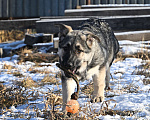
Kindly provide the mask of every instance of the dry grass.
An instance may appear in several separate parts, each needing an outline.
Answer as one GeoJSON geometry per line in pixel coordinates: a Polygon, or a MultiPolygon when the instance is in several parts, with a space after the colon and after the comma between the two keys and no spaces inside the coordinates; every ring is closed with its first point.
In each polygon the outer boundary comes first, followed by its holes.
{"type": "Polygon", "coordinates": [[[48,84],[46,83],[50,84],[59,85],[59,83],[60,85],[59,80],[57,80],[55,76],[51,76],[47,75],[40,81],[44,84],[48,84]]]}
{"type": "Polygon", "coordinates": [[[94,90],[93,85],[93,83],[89,83],[89,84],[85,86],[82,88],[81,89],[82,92],[87,95],[91,95],[92,94],[94,90]]]}
{"type": "Polygon", "coordinates": [[[33,80],[31,79],[33,78],[28,77],[26,78],[21,82],[22,86],[26,88],[37,87],[39,86],[38,83],[33,80]]]}
{"type": "Polygon", "coordinates": [[[12,31],[1,30],[0,33],[0,43],[10,41],[22,40],[25,36],[25,32],[18,30],[10,30],[12,31]]]}
{"type": "Polygon", "coordinates": [[[34,29],[33,30],[31,29],[27,29],[23,31],[19,30],[10,30],[12,31],[8,30],[0,30],[0,43],[10,41],[22,40],[25,36],[25,33],[31,34],[36,33],[34,29]]]}
{"type": "Polygon", "coordinates": [[[21,54],[19,58],[20,61],[22,62],[29,61],[39,63],[43,62],[47,63],[51,63],[58,62],[58,58],[59,60],[58,55],[49,54],[41,53],[43,54],[37,53],[33,53],[31,54],[21,54]]]}
{"type": "Polygon", "coordinates": [[[0,85],[0,109],[4,108],[8,109],[7,108],[13,105],[15,106],[19,104],[24,104],[27,99],[24,93],[24,90],[22,90],[22,87],[12,88],[14,87],[9,88],[1,84],[0,85]]]}

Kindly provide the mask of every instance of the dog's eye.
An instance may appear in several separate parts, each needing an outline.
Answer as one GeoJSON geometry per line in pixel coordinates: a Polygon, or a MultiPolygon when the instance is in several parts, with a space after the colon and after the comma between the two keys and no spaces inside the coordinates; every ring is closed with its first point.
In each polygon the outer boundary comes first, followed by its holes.
{"type": "Polygon", "coordinates": [[[82,52],[85,52],[83,50],[77,49],[76,48],[76,53],[79,54],[82,52]]]}
{"type": "Polygon", "coordinates": [[[81,50],[76,50],[76,53],[79,54],[81,53],[81,50]]]}
{"type": "Polygon", "coordinates": [[[76,46],[76,48],[75,52],[78,54],[79,54],[84,51],[80,49],[80,46],[76,46]]]}

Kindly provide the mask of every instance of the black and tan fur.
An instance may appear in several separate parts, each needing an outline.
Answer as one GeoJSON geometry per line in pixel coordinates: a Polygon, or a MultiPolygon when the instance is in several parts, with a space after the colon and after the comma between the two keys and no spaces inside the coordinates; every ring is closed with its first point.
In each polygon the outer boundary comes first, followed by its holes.
{"type": "MultiPolygon", "coordinates": [[[[70,70],[76,75],[77,75],[78,79],[81,80],[87,79],[91,77],[93,78],[94,88],[93,96],[91,100],[91,102],[100,102],[104,100],[104,90],[105,88],[109,88],[110,74],[110,67],[119,49],[119,45],[117,40],[113,32],[107,23],[95,18],[90,18],[92,19],[89,19],[85,22],[76,30],[71,30],[73,29],[69,26],[63,24],[59,24],[60,31],[59,32],[59,61],[61,65],[66,67],[70,70]]],[[[71,98],[71,94],[74,92],[76,85],[75,81],[71,78],[68,77],[62,70],[62,81],[63,101],[64,103],[63,110],[65,110],[65,105],[70,98],[71,98]]]]}

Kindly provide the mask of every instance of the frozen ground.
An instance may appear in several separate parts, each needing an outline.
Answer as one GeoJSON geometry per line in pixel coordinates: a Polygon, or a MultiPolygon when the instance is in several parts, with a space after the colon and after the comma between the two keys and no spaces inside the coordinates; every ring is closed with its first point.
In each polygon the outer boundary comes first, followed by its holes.
{"type": "MultiPolygon", "coordinates": [[[[79,115],[81,117],[90,118],[90,117],[107,120],[112,119],[116,120],[123,119],[131,120],[137,119],[144,120],[142,119],[149,120],[150,118],[150,84],[145,84],[144,81],[146,80],[150,81],[150,67],[144,69],[143,66],[150,63],[150,61],[145,61],[139,58],[125,58],[127,59],[113,63],[111,70],[111,74],[112,78],[110,82],[111,86],[111,90],[105,92],[106,97],[104,103],[89,103],[90,99],[88,95],[81,91],[80,92],[80,96],[78,100],[81,108],[79,115]],[[103,112],[108,110],[113,112],[113,115],[109,114],[105,115],[100,114],[103,108],[103,112]],[[144,74],[138,74],[142,72],[144,74]],[[117,114],[114,114],[115,110],[117,114]]],[[[29,97],[27,102],[16,106],[14,105],[6,109],[0,109],[0,119],[8,120],[13,119],[32,119],[30,120],[44,119],[44,110],[46,109],[45,104],[47,94],[51,92],[60,95],[57,91],[61,91],[61,85],[60,78],[56,76],[60,71],[55,65],[55,63],[41,63],[39,66],[34,63],[29,61],[20,63],[17,59],[18,58],[17,54],[12,57],[2,58],[0,60],[0,83],[10,88],[17,88],[18,86],[17,82],[22,81],[25,79],[30,78],[34,81],[40,86],[36,87],[26,88],[22,87],[26,96],[30,93],[33,93],[33,97],[29,97]],[[47,74],[49,76],[56,77],[57,84],[49,84],[51,83],[42,84],[41,82],[47,74]],[[19,77],[14,75],[15,71],[21,73],[24,77],[19,77]],[[33,71],[39,71],[37,72],[31,72],[30,68],[33,71]],[[33,99],[34,96],[37,99],[33,99]],[[35,96],[38,94],[38,97],[35,96]]],[[[122,52],[125,54],[132,54],[144,48],[147,51],[146,46],[150,47],[149,46],[149,40],[145,43],[141,42],[121,41],[120,43],[122,52]]],[[[80,83],[81,90],[85,86],[92,84],[92,80],[87,80],[80,83]]],[[[56,106],[55,110],[61,111],[61,108],[56,106]]],[[[47,111],[53,109],[50,105],[47,110],[47,111]]]]}

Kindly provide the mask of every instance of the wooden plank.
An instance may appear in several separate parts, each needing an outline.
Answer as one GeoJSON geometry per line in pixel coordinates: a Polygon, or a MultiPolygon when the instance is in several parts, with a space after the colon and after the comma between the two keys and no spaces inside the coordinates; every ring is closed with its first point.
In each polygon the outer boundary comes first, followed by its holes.
{"type": "Polygon", "coordinates": [[[93,4],[94,4],[94,0],[90,0],[90,3],[93,4]]]}
{"type": "Polygon", "coordinates": [[[144,4],[144,1],[146,0],[137,0],[137,4],[144,4]]]}
{"type": "Polygon", "coordinates": [[[65,0],[58,0],[59,2],[58,1],[59,6],[58,4],[59,8],[58,9],[58,14],[59,16],[63,16],[64,14],[65,8],[64,4],[65,6],[65,0]]]}
{"type": "MultiPolygon", "coordinates": [[[[84,9],[88,9],[101,8],[122,8],[133,7],[131,8],[140,7],[150,7],[150,5],[148,4],[135,4],[137,5],[131,4],[118,4],[120,5],[116,4],[112,4],[113,2],[113,0],[111,0],[111,4],[107,5],[106,4],[104,5],[101,4],[97,5],[82,5],[81,8],[84,9]]],[[[116,0],[114,0],[114,1],[115,1],[116,0]]]]}
{"type": "Polygon", "coordinates": [[[23,6],[24,5],[23,9],[23,13],[24,17],[30,17],[30,0],[24,0],[23,6]]]}
{"type": "Polygon", "coordinates": [[[86,5],[86,0],[79,0],[79,5],[81,6],[82,5],[86,5]]]}
{"type": "MultiPolygon", "coordinates": [[[[150,15],[142,16],[144,15],[141,15],[137,16],[122,16],[106,17],[99,17],[99,18],[104,20],[109,23],[113,30],[116,31],[127,31],[131,30],[129,31],[140,30],[149,30],[150,28],[150,15]]],[[[49,33],[54,34],[52,33],[56,33],[58,32],[58,28],[55,25],[55,24],[60,23],[66,24],[72,26],[73,28],[74,29],[82,23],[82,22],[91,17],[90,15],[90,17],[86,16],[85,18],[80,17],[78,18],[63,18],[59,19],[59,18],[43,20],[39,21],[36,22],[36,28],[37,32],[49,33]]]]}
{"type": "Polygon", "coordinates": [[[38,0],[38,7],[37,5],[38,12],[38,16],[44,16],[44,0],[38,0]]]}
{"type": "Polygon", "coordinates": [[[94,0],[94,4],[100,4],[100,0],[94,0]]]}
{"type": "Polygon", "coordinates": [[[9,17],[9,0],[2,0],[2,16],[5,17],[9,17]]]}
{"type": "Polygon", "coordinates": [[[77,18],[67,18],[69,19],[66,18],[64,19],[53,19],[45,20],[37,21],[36,24],[36,30],[38,33],[42,33],[40,32],[44,33],[48,33],[52,34],[57,33],[59,29],[57,28],[59,27],[55,26],[56,24],[61,23],[66,24],[72,26],[73,30],[75,28],[83,22],[83,21],[89,19],[87,18],[79,18],[81,19],[77,18]]]}
{"type": "Polygon", "coordinates": [[[12,20],[0,20],[0,30],[5,30],[20,29],[35,29],[36,21],[41,20],[38,18],[34,18],[36,19],[26,19],[12,20]]]}
{"type": "Polygon", "coordinates": [[[53,16],[57,16],[58,14],[58,0],[51,0],[51,9],[52,7],[51,11],[52,9],[51,14],[53,16]]]}
{"type": "Polygon", "coordinates": [[[17,0],[10,0],[10,17],[15,17],[16,11],[16,6],[15,1],[17,0]]]}
{"type": "Polygon", "coordinates": [[[124,8],[101,8],[97,9],[99,8],[95,9],[79,9],[65,10],[65,15],[68,16],[119,16],[134,15],[149,15],[150,11],[150,7],[133,7],[135,8],[131,7],[126,7],[124,8]]]}
{"type": "Polygon", "coordinates": [[[145,0],[144,3],[145,4],[150,4],[150,0],[145,0]]]}
{"type": "Polygon", "coordinates": [[[116,4],[122,4],[122,1],[124,0],[116,0],[116,4]]]}
{"type": "MultiPolygon", "coordinates": [[[[16,0],[16,13],[15,17],[24,17],[23,14],[23,0],[16,0]]],[[[13,2],[13,4],[14,4],[14,3],[13,2]]]]}
{"type": "Polygon", "coordinates": [[[65,0],[65,4],[63,5],[65,5],[65,9],[72,9],[72,0],[65,0]]]}
{"type": "Polygon", "coordinates": [[[101,0],[101,4],[108,4],[108,0],[101,0]]]}
{"type": "Polygon", "coordinates": [[[37,2],[37,0],[30,0],[30,7],[31,5],[30,10],[30,16],[33,17],[38,17],[37,2]]]}
{"type": "Polygon", "coordinates": [[[143,41],[149,40],[150,36],[150,30],[145,30],[147,31],[135,31],[125,32],[115,33],[116,38],[119,40],[127,40],[136,41],[140,41],[145,40],[143,41]]]}
{"type": "Polygon", "coordinates": [[[0,0],[0,17],[2,17],[2,0],[0,0]]]}
{"type": "Polygon", "coordinates": [[[44,7],[45,5],[44,14],[46,16],[50,16],[51,14],[52,9],[51,8],[51,1],[49,0],[44,0],[44,7]]]}
{"type": "Polygon", "coordinates": [[[108,0],[109,4],[115,4],[115,0],[109,0],[109,2],[108,0]]]}
{"type": "Polygon", "coordinates": [[[123,4],[129,4],[130,0],[123,0],[123,4]]]}
{"type": "Polygon", "coordinates": [[[147,16],[143,15],[138,15],[140,16],[131,16],[117,17],[113,18],[112,16],[112,18],[108,17],[109,18],[102,18],[107,22],[108,22],[113,29],[113,30],[118,31],[127,31],[131,30],[129,31],[142,30],[149,30],[150,28],[150,22],[148,22],[150,19],[150,15],[145,15],[147,16]]]}
{"type": "Polygon", "coordinates": [[[72,8],[75,9],[76,9],[78,4],[78,0],[72,0],[72,8]]]}
{"type": "Polygon", "coordinates": [[[136,4],[137,2],[137,0],[130,0],[130,4],[136,4]]]}

